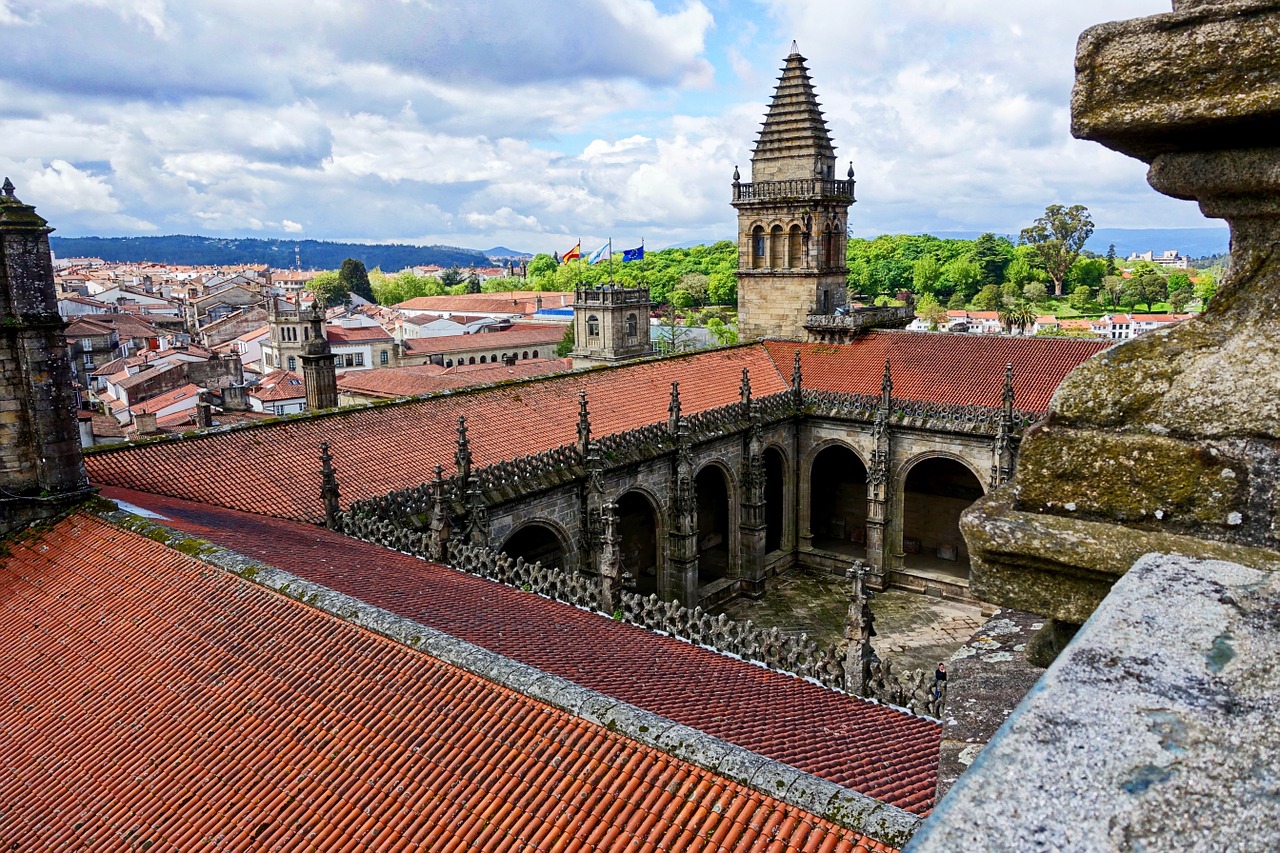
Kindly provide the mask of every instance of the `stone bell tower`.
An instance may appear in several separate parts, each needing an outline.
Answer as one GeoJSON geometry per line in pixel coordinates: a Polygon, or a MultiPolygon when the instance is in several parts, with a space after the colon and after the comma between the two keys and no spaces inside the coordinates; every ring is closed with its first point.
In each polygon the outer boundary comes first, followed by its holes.
{"type": "Polygon", "coordinates": [[[0,190],[0,536],[55,515],[90,494],[83,466],[69,353],[64,333],[66,325],[58,313],[48,234],[53,230],[33,209],[16,198],[14,185],[6,178],[0,190]]]}
{"type": "Polygon", "coordinates": [[[850,163],[845,179],[837,179],[835,153],[806,65],[793,42],[752,156],[751,183],[742,183],[736,167],[733,180],[733,206],[737,209],[739,229],[739,332],[742,340],[769,338],[803,339],[806,335],[804,328],[809,315],[829,315],[845,305],[847,215],[854,198],[853,168],[850,163]]]}
{"type": "Polygon", "coordinates": [[[325,315],[318,300],[313,305],[309,317],[309,333],[307,341],[303,344],[301,354],[307,409],[312,411],[337,407],[338,403],[335,357],[327,340],[325,329],[325,315]]]}
{"type": "Polygon", "coordinates": [[[653,307],[647,287],[630,288],[610,284],[597,287],[579,287],[575,294],[574,314],[575,346],[570,355],[575,367],[615,363],[620,361],[652,355],[654,350],[649,319],[653,307]]]}

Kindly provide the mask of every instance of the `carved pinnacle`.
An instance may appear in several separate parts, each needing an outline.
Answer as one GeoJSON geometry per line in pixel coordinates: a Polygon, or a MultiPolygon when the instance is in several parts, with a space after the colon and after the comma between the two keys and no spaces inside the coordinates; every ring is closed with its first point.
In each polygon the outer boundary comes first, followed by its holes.
{"type": "Polygon", "coordinates": [[[740,395],[741,401],[744,406],[749,406],[751,402],[751,387],[748,367],[742,370],[742,379],[740,385],[740,395]]]}
{"type": "Polygon", "coordinates": [[[892,384],[890,361],[887,357],[882,381],[882,403],[887,406],[891,398],[893,385],[892,384]]]}
{"type": "Polygon", "coordinates": [[[456,459],[456,465],[459,476],[464,478],[469,477],[472,459],[466,425],[465,416],[458,416],[458,435],[456,459]]]}
{"type": "Polygon", "coordinates": [[[802,386],[803,377],[800,352],[798,349],[794,354],[792,379],[791,380],[793,391],[799,392],[802,386]]]}
{"type": "Polygon", "coordinates": [[[15,198],[15,193],[16,189],[14,185],[8,177],[5,177],[2,187],[0,185],[0,193],[2,193],[4,198],[15,198]]]}
{"type": "Polygon", "coordinates": [[[590,441],[591,429],[586,388],[580,390],[579,403],[578,435],[579,447],[580,452],[584,454],[590,441]]]}
{"type": "Polygon", "coordinates": [[[671,394],[669,406],[669,428],[672,433],[676,433],[681,419],[681,405],[678,382],[671,382],[671,394]]]}
{"type": "Polygon", "coordinates": [[[1006,365],[1002,402],[1007,414],[1011,412],[1014,402],[1013,375],[1013,366],[1011,362],[1006,365]]]}

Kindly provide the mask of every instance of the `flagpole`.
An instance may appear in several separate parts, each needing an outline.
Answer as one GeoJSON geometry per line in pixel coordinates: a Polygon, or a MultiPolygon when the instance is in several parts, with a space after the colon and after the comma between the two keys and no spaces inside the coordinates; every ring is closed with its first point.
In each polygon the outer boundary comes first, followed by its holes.
{"type": "Polygon", "coordinates": [[[585,284],[582,273],[582,250],[581,252],[582,239],[579,237],[578,245],[579,249],[577,258],[579,270],[579,274],[578,285],[585,284]]]}
{"type": "Polygon", "coordinates": [[[613,284],[613,272],[612,249],[612,240],[610,237],[608,241],[609,263],[609,275],[610,283],[613,284]]]}

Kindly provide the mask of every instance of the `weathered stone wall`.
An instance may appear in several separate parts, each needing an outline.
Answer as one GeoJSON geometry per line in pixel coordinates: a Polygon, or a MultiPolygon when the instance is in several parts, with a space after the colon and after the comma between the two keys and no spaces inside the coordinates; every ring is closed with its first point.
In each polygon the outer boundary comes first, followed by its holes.
{"type": "Polygon", "coordinates": [[[7,178],[0,193],[0,491],[0,535],[61,510],[61,499],[78,497],[88,490],[75,412],[76,406],[64,322],[58,313],[46,221],[17,199],[7,178]]]}

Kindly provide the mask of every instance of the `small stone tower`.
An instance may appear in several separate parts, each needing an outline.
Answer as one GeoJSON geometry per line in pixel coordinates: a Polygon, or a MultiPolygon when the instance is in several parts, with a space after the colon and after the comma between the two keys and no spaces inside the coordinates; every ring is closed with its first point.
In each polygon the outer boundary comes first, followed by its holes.
{"type": "Polygon", "coordinates": [[[13,184],[6,178],[0,191],[0,417],[0,536],[57,514],[90,493],[83,465],[68,347],[64,333],[66,325],[58,313],[48,234],[53,230],[33,209],[16,198],[13,184]]]}
{"type": "Polygon", "coordinates": [[[848,207],[855,201],[852,164],[844,179],[836,179],[835,152],[804,61],[793,43],[753,153],[751,183],[742,183],[736,167],[733,180],[733,206],[737,209],[739,224],[739,333],[742,340],[765,338],[803,339],[808,315],[829,315],[845,305],[847,273],[845,256],[848,207]]]}
{"type": "Polygon", "coordinates": [[[307,410],[334,408],[338,405],[335,359],[325,333],[325,315],[318,301],[313,304],[309,317],[309,337],[302,346],[301,354],[307,410]]]}
{"type": "Polygon", "coordinates": [[[575,348],[570,354],[576,367],[612,363],[654,354],[649,320],[653,305],[647,288],[631,288],[612,285],[576,289],[574,315],[575,348]]]}

